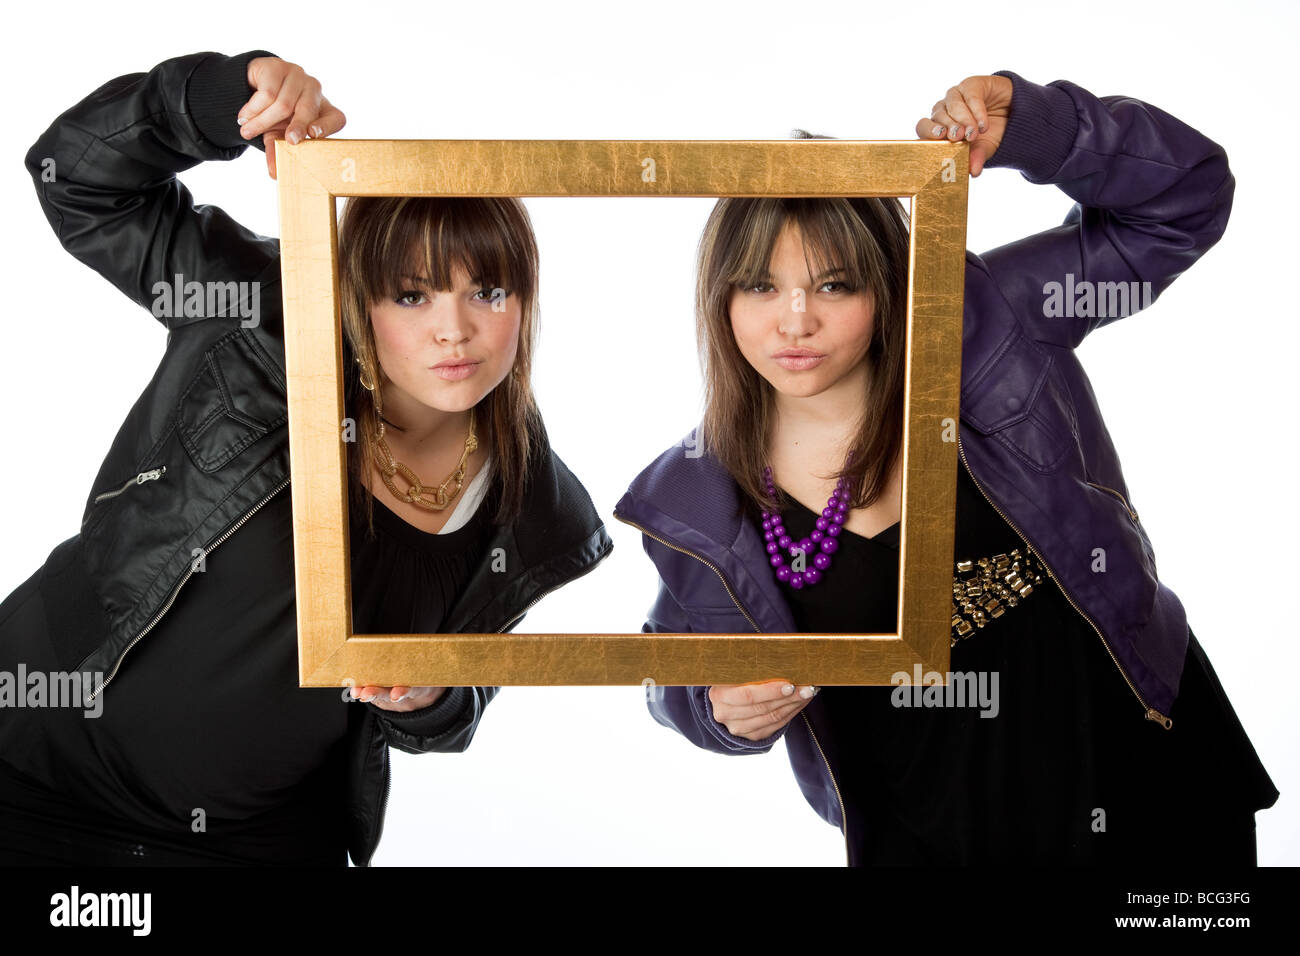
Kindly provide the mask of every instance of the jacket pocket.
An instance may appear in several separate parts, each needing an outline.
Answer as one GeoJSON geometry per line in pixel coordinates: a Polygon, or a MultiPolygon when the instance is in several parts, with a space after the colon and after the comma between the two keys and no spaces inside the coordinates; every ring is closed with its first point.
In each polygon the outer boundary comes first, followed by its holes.
{"type": "Polygon", "coordinates": [[[222,467],[255,442],[287,421],[287,401],[283,383],[271,360],[255,342],[240,330],[234,330],[216,341],[205,353],[201,367],[179,398],[177,412],[177,431],[181,442],[196,466],[207,473],[222,467]]]}
{"type": "Polygon", "coordinates": [[[1054,357],[1017,328],[1009,337],[1002,351],[967,389],[963,389],[961,415],[974,429],[1002,445],[1028,466],[1040,472],[1056,471],[1071,450],[1076,448],[1074,417],[1067,391],[1054,365],[1054,357]]]}
{"type": "Polygon", "coordinates": [[[1087,484],[1096,489],[1109,494],[1119,501],[1123,506],[1132,522],[1136,524],[1140,523],[1138,515],[1121,492],[1115,489],[1088,480],[1087,484]]]}

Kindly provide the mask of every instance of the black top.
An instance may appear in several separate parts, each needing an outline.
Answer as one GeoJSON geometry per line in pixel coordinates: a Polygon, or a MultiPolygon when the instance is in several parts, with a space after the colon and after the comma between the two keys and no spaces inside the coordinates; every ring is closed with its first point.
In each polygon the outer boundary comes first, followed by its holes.
{"type": "MultiPolygon", "coordinates": [[[[819,692],[845,752],[836,779],[848,815],[851,863],[1106,862],[1129,858],[1161,864],[1190,851],[1184,845],[1189,839],[1211,844],[1219,827],[1240,846],[1254,810],[1271,806],[1278,795],[1193,634],[1169,731],[1149,720],[1098,634],[1045,573],[1042,586],[952,648],[950,671],[983,677],[984,696],[963,707],[921,707],[913,687],[830,687],[819,692]]],[[[782,584],[800,633],[896,633],[899,527],[897,523],[871,538],[844,531],[831,566],[816,585],[796,591],[782,584]]],[[[961,467],[958,471],[954,552],[957,561],[1029,549],[961,467]]],[[[785,527],[796,540],[811,532],[818,515],[786,496],[785,527]]]]}
{"type": "MultiPolygon", "coordinates": [[[[100,838],[145,844],[155,856],[172,851],[221,861],[346,862],[344,749],[348,708],[341,689],[299,688],[293,577],[291,487],[273,497],[235,533],[207,556],[205,570],[191,575],[158,625],[129,650],[103,694],[102,715],[92,719],[76,709],[12,712],[7,717],[28,714],[33,746],[25,750],[16,772],[0,773],[0,813],[25,813],[24,827],[69,832],[74,824],[100,838]]],[[[490,494],[465,526],[444,535],[415,529],[377,499],[374,505],[375,536],[366,535],[363,513],[350,515],[354,633],[435,632],[477,562],[492,531],[490,494]]]]}

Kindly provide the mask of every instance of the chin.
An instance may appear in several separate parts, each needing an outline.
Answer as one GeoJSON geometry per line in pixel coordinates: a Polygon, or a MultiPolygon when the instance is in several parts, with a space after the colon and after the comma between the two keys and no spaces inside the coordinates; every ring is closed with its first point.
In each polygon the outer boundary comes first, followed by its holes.
{"type": "Polygon", "coordinates": [[[482,397],[472,393],[458,393],[452,390],[417,396],[420,402],[430,408],[442,412],[453,413],[466,411],[475,406],[482,397]]]}
{"type": "Polygon", "coordinates": [[[795,398],[807,398],[822,393],[827,387],[828,383],[820,377],[814,378],[785,373],[782,377],[768,380],[775,390],[785,396],[795,398]]]}

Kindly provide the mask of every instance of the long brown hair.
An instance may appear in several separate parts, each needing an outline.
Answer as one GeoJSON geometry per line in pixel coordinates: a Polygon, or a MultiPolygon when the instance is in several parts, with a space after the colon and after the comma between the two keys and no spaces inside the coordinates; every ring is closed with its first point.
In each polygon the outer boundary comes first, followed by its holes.
{"type": "Polygon", "coordinates": [[[522,313],[516,357],[510,374],[475,406],[480,429],[486,429],[493,455],[494,473],[492,496],[498,501],[494,524],[507,524],[520,513],[529,470],[540,447],[543,426],[531,385],[531,365],[538,333],[538,251],[530,219],[522,202],[515,198],[353,197],[346,201],[337,232],[342,322],[346,341],[345,396],[356,427],[356,454],[348,455],[351,501],[365,508],[367,527],[373,530],[373,497],[366,492],[360,478],[375,471],[374,439],[378,424],[372,399],[360,385],[357,357],[371,370],[376,390],[383,385],[369,313],[370,304],[402,294],[411,284],[402,278],[423,263],[431,286],[438,292],[452,289],[452,270],[458,265],[482,283],[519,295],[522,313]]]}
{"type": "Polygon", "coordinates": [[[699,246],[696,292],[696,332],[706,387],[705,410],[697,440],[730,472],[742,491],[742,499],[758,510],[781,510],[783,504],[768,497],[763,479],[775,417],[774,388],[746,361],[735,340],[728,311],[732,291],[766,280],[774,247],[787,222],[799,227],[806,257],[811,253],[815,275],[834,267],[842,268],[849,288],[873,293],[875,301],[873,332],[866,356],[871,371],[849,466],[826,479],[846,477],[853,508],[867,507],[883,493],[895,461],[901,452],[905,347],[906,294],[909,257],[909,226],[903,206],[897,198],[762,198],[720,198],[708,219],[699,246]]]}

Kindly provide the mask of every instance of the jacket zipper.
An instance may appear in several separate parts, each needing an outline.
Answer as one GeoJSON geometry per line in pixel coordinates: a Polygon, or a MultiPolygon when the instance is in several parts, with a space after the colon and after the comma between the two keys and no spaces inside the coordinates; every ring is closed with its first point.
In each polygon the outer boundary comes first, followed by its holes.
{"type": "Polygon", "coordinates": [[[1124,505],[1133,521],[1138,523],[1139,519],[1138,516],[1126,499],[1119,491],[1094,482],[1088,481],[1087,483],[1091,486],[1111,493],[1124,505]]]}
{"type": "Polygon", "coordinates": [[[1118,660],[1102,632],[1092,620],[1078,605],[1054,573],[1041,551],[1031,544],[1020,529],[986,493],[969,468],[959,436],[958,449],[961,460],[972,480],[988,502],[1019,535],[1026,542],[1026,546],[1035,553],[1070,604],[1094,629],[1115,665],[1145,711],[1146,718],[1157,722],[1167,730],[1172,729],[1172,719],[1147,704],[1118,660]]]}
{"type": "MultiPolygon", "coordinates": [[[[91,693],[86,701],[90,702],[104,690],[117,673],[126,654],[153,628],[172,605],[181,588],[195,571],[192,561],[185,574],[173,589],[164,605],[149,623],[123,650],[117,659],[112,670],[101,685],[91,693]]],[[[276,488],[269,493],[210,545],[204,549],[204,558],[226,540],[271,498],[289,484],[290,478],[285,478],[276,488]]]]}
{"type": "MultiPolygon", "coordinates": [[[[387,805],[391,784],[391,758],[388,752],[388,746],[385,741],[384,745],[385,775],[385,784],[379,812],[379,829],[371,846],[371,850],[363,865],[369,867],[374,852],[382,838],[387,805]]],[[[579,574],[544,591],[531,601],[522,611],[495,632],[502,633],[511,625],[520,619],[549,593],[585,575],[595,568],[600,559],[590,565],[579,574]]]]}
{"type": "Polygon", "coordinates": [[[166,471],[165,465],[154,469],[140,473],[136,476],[126,481],[119,489],[102,493],[95,496],[93,500],[94,505],[105,499],[112,498],[126,491],[130,486],[141,484],[147,481],[159,479],[166,471]]]}
{"type": "MultiPolygon", "coordinates": [[[[715,572],[738,610],[744,615],[756,632],[762,633],[761,629],[735,596],[725,578],[716,566],[699,555],[671,543],[649,531],[640,525],[625,518],[615,515],[620,521],[633,527],[669,548],[697,559],[715,572]]],[[[840,810],[842,823],[842,833],[845,843],[846,860],[849,858],[849,845],[847,831],[847,816],[840,789],[834,775],[833,771],[808,718],[805,709],[800,712],[830,777],[840,810]]]]}
{"type": "Polygon", "coordinates": [[[511,626],[522,618],[533,607],[554,590],[559,588],[579,579],[594,570],[608,554],[600,557],[585,568],[578,574],[544,590],[539,594],[514,617],[508,621],[501,627],[497,629],[496,633],[503,633],[511,626]]]}
{"type": "Polygon", "coordinates": [[[831,779],[834,788],[841,813],[842,831],[844,837],[846,856],[846,862],[851,866],[851,858],[849,854],[849,844],[847,832],[847,816],[842,797],[829,762],[812,727],[811,722],[807,716],[806,708],[799,713],[803,718],[814,743],[831,779]]]}
{"type": "Polygon", "coordinates": [[[655,540],[674,550],[692,557],[703,563],[715,572],[727,593],[737,608],[745,617],[755,631],[762,633],[761,629],[750,615],[739,602],[719,568],[699,555],[671,543],[658,536],[633,521],[614,515],[619,520],[635,528],[655,540]]]}
{"type": "Polygon", "coordinates": [[[373,840],[370,845],[370,851],[362,865],[370,868],[374,852],[382,838],[386,816],[386,810],[391,784],[391,758],[387,742],[383,740],[382,745],[385,778],[384,789],[378,816],[378,829],[373,840]]]}
{"type": "MultiPolygon", "coordinates": [[[[388,745],[386,740],[383,745],[385,756],[385,784],[379,812],[379,829],[371,846],[371,850],[363,865],[369,867],[373,854],[381,839],[384,826],[387,805],[391,783],[391,758],[388,752],[388,745]]],[[[521,618],[544,597],[552,591],[584,575],[594,568],[599,562],[598,560],[580,574],[544,591],[532,601],[517,615],[496,631],[501,634],[512,624],[521,618]]]]}

